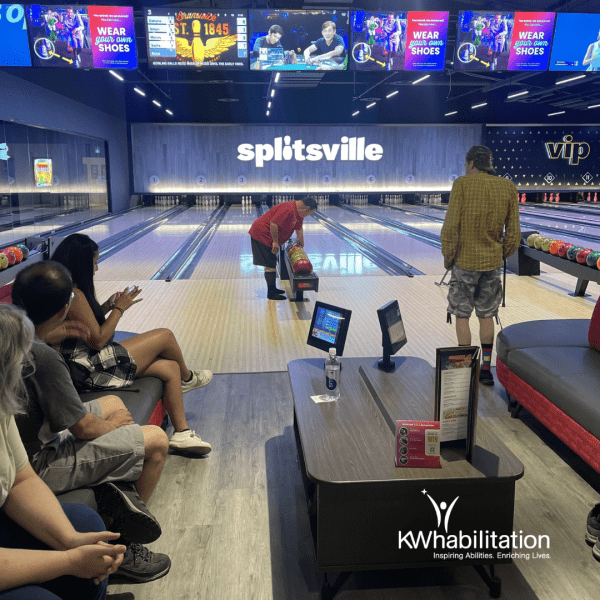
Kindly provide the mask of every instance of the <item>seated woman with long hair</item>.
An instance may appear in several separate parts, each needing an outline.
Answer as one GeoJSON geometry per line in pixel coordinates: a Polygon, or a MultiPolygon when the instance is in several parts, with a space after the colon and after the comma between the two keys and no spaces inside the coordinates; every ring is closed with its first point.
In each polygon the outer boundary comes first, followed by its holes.
{"type": "Polygon", "coordinates": [[[72,504],[61,506],[52,492],[33,470],[15,424],[14,415],[25,412],[21,401],[25,394],[21,374],[22,364],[26,358],[34,338],[34,327],[22,310],[10,305],[0,305],[0,441],[0,600],[103,600],[106,595],[107,576],[116,571],[124,558],[125,546],[106,543],[118,538],[119,534],[105,531],[101,517],[87,506],[72,504]]]}
{"type": "Polygon", "coordinates": [[[97,244],[85,234],[73,234],[62,240],[51,259],[62,264],[70,271],[73,280],[75,296],[71,304],[67,319],[83,325],[90,331],[87,337],[67,338],[55,346],[65,359],[70,368],[75,385],[80,389],[108,389],[128,386],[136,378],[143,376],[155,376],[164,382],[163,402],[176,430],[169,443],[170,447],[177,450],[201,454],[208,454],[212,447],[187,426],[182,393],[207,385],[212,380],[212,373],[207,370],[191,370],[187,367],[177,340],[172,332],[165,328],[156,329],[125,339],[118,343],[113,341],[115,330],[120,319],[128,308],[141,301],[138,297],[141,291],[137,287],[114,294],[101,305],[96,298],[93,277],[98,268],[99,249],[97,244]]]}

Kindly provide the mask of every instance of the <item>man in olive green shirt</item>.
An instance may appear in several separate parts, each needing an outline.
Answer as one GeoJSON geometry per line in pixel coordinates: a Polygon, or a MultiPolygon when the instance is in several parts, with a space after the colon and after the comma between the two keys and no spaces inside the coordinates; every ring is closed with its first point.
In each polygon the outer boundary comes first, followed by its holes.
{"type": "Polygon", "coordinates": [[[459,178],[454,182],[444,223],[441,232],[442,252],[446,269],[452,269],[448,298],[448,314],[455,314],[458,345],[471,345],[469,319],[474,308],[480,323],[480,340],[482,347],[482,366],[479,381],[485,385],[494,385],[490,367],[494,335],[493,319],[497,314],[502,295],[501,272],[503,261],[517,250],[520,239],[520,233],[517,189],[511,181],[493,175],[492,154],[486,146],[473,146],[467,154],[465,163],[466,175],[459,178]]]}

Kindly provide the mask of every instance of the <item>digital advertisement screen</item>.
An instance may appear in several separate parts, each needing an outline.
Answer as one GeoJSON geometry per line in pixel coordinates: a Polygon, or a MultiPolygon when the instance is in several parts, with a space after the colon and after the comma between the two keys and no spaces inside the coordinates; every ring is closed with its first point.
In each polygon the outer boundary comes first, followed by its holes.
{"type": "Polygon", "coordinates": [[[97,68],[136,69],[137,65],[133,12],[132,7],[125,7],[62,5],[27,5],[27,16],[32,56],[32,66],[41,67],[54,67],[92,69],[97,68]]]}
{"type": "Polygon", "coordinates": [[[499,11],[459,11],[457,49],[454,70],[509,70],[509,58],[515,19],[515,13],[499,11]]]}
{"type": "Polygon", "coordinates": [[[36,187],[47,187],[52,186],[52,159],[34,159],[34,178],[36,187]]]}
{"type": "Polygon", "coordinates": [[[248,49],[247,12],[243,10],[209,10],[201,8],[172,9],[166,8],[145,9],[149,67],[191,67],[196,68],[244,70],[248,65],[248,49]]]}
{"type": "Polygon", "coordinates": [[[444,70],[445,58],[449,12],[419,12],[415,11],[403,12],[376,12],[354,11],[352,15],[352,35],[351,68],[358,70],[412,70],[417,71],[444,70]]]}
{"type": "Polygon", "coordinates": [[[0,66],[32,66],[29,48],[24,6],[16,4],[0,4],[0,66]]]}
{"type": "Polygon", "coordinates": [[[559,13],[557,17],[549,69],[553,71],[600,71],[600,14],[581,14],[559,13]]]}
{"type": "Polygon", "coordinates": [[[309,11],[291,10],[249,10],[249,36],[250,68],[254,70],[290,70],[294,71],[307,70],[343,70],[347,68],[348,56],[348,42],[350,10],[313,10],[309,11]]]}
{"type": "Polygon", "coordinates": [[[549,63],[556,14],[551,12],[516,12],[510,50],[508,70],[515,71],[546,71],[549,63]]]}

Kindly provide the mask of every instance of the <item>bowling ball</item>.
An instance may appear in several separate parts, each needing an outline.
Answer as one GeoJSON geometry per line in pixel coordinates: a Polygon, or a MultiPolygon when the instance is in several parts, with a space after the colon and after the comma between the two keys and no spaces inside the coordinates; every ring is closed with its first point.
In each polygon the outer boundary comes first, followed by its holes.
{"type": "Polygon", "coordinates": [[[0,251],[7,257],[9,265],[10,266],[14,265],[16,262],[16,258],[13,252],[8,249],[3,249],[5,250],[0,251]]]}
{"type": "Polygon", "coordinates": [[[564,243],[559,246],[558,251],[558,256],[565,258],[568,250],[573,244],[568,243],[564,243]]]}
{"type": "Polygon", "coordinates": [[[550,254],[554,255],[558,255],[558,249],[560,245],[564,243],[563,241],[559,240],[555,240],[550,246],[549,250],[550,254]]]}
{"type": "Polygon", "coordinates": [[[549,253],[549,249],[552,243],[557,241],[551,238],[545,238],[542,244],[542,250],[545,252],[549,253]]]}
{"type": "Polygon", "coordinates": [[[8,250],[12,251],[15,256],[17,264],[21,262],[23,258],[23,254],[21,250],[17,247],[13,246],[8,248],[8,250]]]}
{"type": "Polygon", "coordinates": [[[29,254],[29,250],[27,246],[23,244],[21,244],[17,246],[21,251],[23,255],[23,260],[25,260],[28,258],[29,254]]]}
{"type": "Polygon", "coordinates": [[[567,258],[571,261],[576,261],[577,253],[581,250],[583,250],[583,248],[579,246],[571,246],[567,251],[567,258]]]}
{"type": "Polygon", "coordinates": [[[538,236],[534,241],[534,245],[535,249],[540,250],[542,249],[543,242],[547,239],[546,237],[538,236]]]}
{"type": "Polygon", "coordinates": [[[600,258],[600,252],[596,251],[594,251],[587,255],[586,262],[587,266],[594,268],[598,268],[597,265],[598,261],[600,258]]]}
{"type": "Polygon", "coordinates": [[[310,274],[312,271],[312,265],[308,259],[299,259],[293,266],[294,272],[297,274],[310,274]]]}
{"type": "Polygon", "coordinates": [[[0,254],[0,271],[4,270],[4,269],[8,268],[9,264],[8,259],[5,254],[1,253],[0,254]]]}
{"type": "Polygon", "coordinates": [[[588,255],[592,252],[592,249],[588,248],[584,249],[583,249],[578,252],[576,257],[576,261],[581,264],[586,264],[586,259],[588,255]]]}
{"type": "Polygon", "coordinates": [[[536,233],[530,234],[527,239],[527,244],[528,246],[533,248],[534,246],[535,239],[538,237],[540,237],[539,234],[536,233]]]}

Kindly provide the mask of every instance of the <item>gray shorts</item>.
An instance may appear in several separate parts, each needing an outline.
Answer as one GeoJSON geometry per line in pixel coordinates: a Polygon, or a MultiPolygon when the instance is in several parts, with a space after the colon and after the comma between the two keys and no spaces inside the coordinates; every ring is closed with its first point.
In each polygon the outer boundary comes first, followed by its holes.
{"type": "MultiPolygon", "coordinates": [[[[63,432],[61,439],[46,446],[38,453],[32,462],[34,470],[56,495],[85,486],[95,486],[105,482],[120,481],[137,481],[142,473],[145,453],[145,443],[142,429],[138,424],[125,426],[109,432],[93,440],[80,440],[68,431],[63,432]]],[[[97,400],[83,403],[91,413],[101,418],[101,408],[97,400]]]]}
{"type": "Polygon", "coordinates": [[[452,270],[451,279],[449,285],[447,312],[459,318],[469,318],[474,308],[478,318],[491,318],[496,316],[502,298],[501,267],[485,272],[464,270],[454,264],[452,270]]]}

